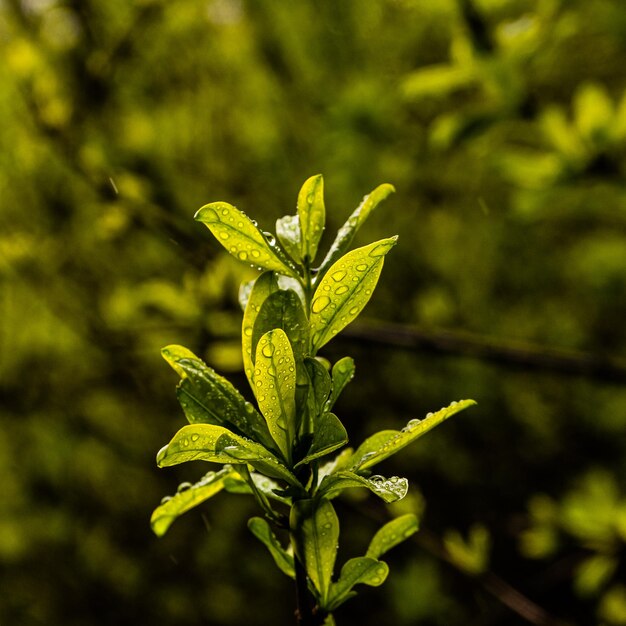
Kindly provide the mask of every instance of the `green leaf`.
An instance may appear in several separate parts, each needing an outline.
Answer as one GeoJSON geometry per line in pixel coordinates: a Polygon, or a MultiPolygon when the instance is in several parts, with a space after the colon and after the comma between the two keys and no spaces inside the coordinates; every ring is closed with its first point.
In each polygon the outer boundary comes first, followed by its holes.
{"type": "Polygon", "coordinates": [[[345,428],[337,416],[332,413],[324,413],[317,422],[311,446],[306,455],[301,461],[296,464],[296,468],[318,458],[330,453],[348,443],[348,436],[345,428]]]}
{"type": "Polygon", "coordinates": [[[245,281],[241,283],[238,294],[238,301],[243,312],[245,312],[248,301],[253,287],[257,279],[254,279],[249,281],[245,281]]]}
{"type": "Polygon", "coordinates": [[[357,557],[347,561],[342,568],[338,581],[331,585],[328,601],[323,607],[327,610],[331,611],[335,609],[346,600],[353,595],[352,588],[357,584],[365,584],[371,586],[379,586],[384,582],[388,575],[389,569],[386,563],[369,557],[357,557]]]}
{"type": "Polygon", "coordinates": [[[304,357],[308,354],[309,344],[308,321],[300,298],[295,291],[279,289],[267,297],[261,306],[254,322],[251,347],[253,356],[253,362],[256,362],[256,352],[259,341],[263,335],[272,330],[281,329],[285,332],[291,345],[296,365],[297,382],[302,383],[306,382],[306,375],[303,364],[304,357]]]}
{"type": "MultiPolygon", "coordinates": [[[[269,498],[287,505],[291,506],[291,499],[278,495],[276,492],[281,490],[281,486],[273,480],[262,474],[257,472],[249,472],[249,475],[257,490],[269,498]]],[[[226,477],[224,481],[224,488],[227,492],[235,494],[253,494],[252,488],[245,478],[237,471],[226,477]]]]}
{"type": "Polygon", "coordinates": [[[287,259],[282,257],[278,248],[270,244],[262,232],[246,215],[235,207],[225,202],[215,202],[204,206],[196,212],[194,218],[206,225],[215,237],[235,258],[253,265],[296,277],[298,276],[297,270],[287,259]]]}
{"type": "Polygon", "coordinates": [[[269,296],[278,290],[278,280],[275,272],[263,272],[256,280],[253,285],[248,297],[244,313],[242,327],[242,352],[244,364],[244,370],[251,386],[253,387],[253,379],[254,365],[253,361],[255,353],[253,349],[253,330],[255,322],[262,305],[269,296]]]}
{"type": "Polygon", "coordinates": [[[365,556],[378,559],[391,549],[414,534],[419,529],[419,523],[417,517],[413,514],[405,514],[389,522],[379,529],[371,541],[365,556]]]}
{"type": "Polygon", "coordinates": [[[303,552],[296,555],[304,567],[316,591],[323,607],[327,598],[337,553],[339,530],[338,518],[330,501],[326,499],[315,499],[313,500],[300,500],[294,503],[291,512],[290,526],[295,539],[294,546],[298,546],[303,552]]]}
{"type": "Polygon", "coordinates": [[[318,484],[319,486],[325,477],[335,472],[345,469],[350,461],[354,452],[352,448],[346,448],[340,452],[337,456],[327,462],[323,465],[319,467],[318,474],[318,484]]]}
{"type": "Polygon", "coordinates": [[[253,517],[248,522],[248,527],[254,536],[258,538],[268,549],[271,555],[279,569],[288,576],[295,579],[294,559],[282,546],[272,531],[270,525],[265,519],[258,517],[253,517]]]}
{"type": "Polygon", "coordinates": [[[277,220],[276,225],[276,233],[279,240],[289,255],[298,263],[302,260],[301,254],[302,250],[302,237],[298,215],[288,215],[277,220]]]}
{"type": "Polygon", "coordinates": [[[195,424],[181,428],[174,436],[168,445],[162,448],[157,455],[157,463],[159,467],[167,467],[189,461],[199,460],[218,463],[246,462],[270,477],[281,478],[297,488],[301,488],[300,483],[278,458],[260,444],[246,439],[235,434],[221,426],[205,424],[195,424]]]}
{"type": "Polygon", "coordinates": [[[327,475],[322,481],[319,488],[318,493],[330,499],[336,497],[342,491],[349,488],[364,487],[368,489],[388,503],[397,501],[405,497],[408,490],[408,483],[407,479],[394,476],[387,478],[378,475],[367,478],[347,470],[342,470],[327,475]]]}
{"type": "Polygon", "coordinates": [[[324,229],[325,221],[325,209],[323,193],[323,175],[315,175],[306,180],[299,193],[297,203],[297,208],[301,233],[301,257],[312,262],[316,256],[318,245],[324,229]]]}
{"type": "Polygon", "coordinates": [[[313,432],[316,427],[316,422],[323,412],[326,402],[331,390],[331,380],[328,371],[322,362],[316,358],[307,358],[304,363],[307,376],[307,410],[309,419],[307,432],[313,432]]]}
{"type": "Polygon", "coordinates": [[[263,335],[257,344],[254,377],[254,389],[260,410],[267,422],[271,435],[286,459],[291,464],[291,448],[295,435],[295,423],[296,411],[295,400],[296,376],[294,355],[288,337],[282,329],[274,329],[263,335]]]}
{"type": "Polygon", "coordinates": [[[184,483],[179,486],[179,490],[174,496],[164,498],[160,506],[154,510],[150,521],[153,532],[159,537],[164,535],[174,521],[184,513],[197,506],[221,491],[225,487],[224,482],[226,478],[235,472],[231,466],[225,466],[220,472],[208,472],[201,480],[194,484],[184,483]]]}
{"type": "Polygon", "coordinates": [[[332,369],[332,391],[327,403],[326,408],[327,410],[331,410],[340,395],[349,382],[353,379],[355,371],[355,365],[353,359],[350,357],[344,357],[335,363],[332,369]]]}
{"type": "Polygon", "coordinates": [[[397,237],[391,237],[349,252],[332,266],[319,284],[312,299],[310,322],[312,338],[312,352],[314,353],[357,317],[369,300],[376,285],[382,269],[385,256],[396,243],[397,237]]]}
{"type": "Polygon", "coordinates": [[[340,229],[329,251],[323,261],[318,270],[318,279],[325,274],[329,267],[347,251],[356,233],[376,207],[391,194],[395,192],[395,188],[389,184],[382,184],[375,189],[369,194],[364,197],[361,203],[340,229]]]}
{"type": "Polygon", "coordinates": [[[412,419],[401,431],[393,430],[382,431],[368,438],[354,453],[350,468],[356,471],[361,471],[369,468],[394,454],[438,425],[453,415],[477,403],[473,400],[464,400],[457,402],[453,402],[447,407],[441,409],[435,413],[429,413],[424,420],[412,419]]]}
{"type": "Polygon", "coordinates": [[[251,403],[247,402],[230,382],[216,373],[194,354],[182,346],[170,345],[161,350],[163,357],[182,378],[177,390],[177,396],[190,424],[201,423],[220,425],[257,441],[266,447],[274,448],[272,439],[264,420],[251,403]]]}

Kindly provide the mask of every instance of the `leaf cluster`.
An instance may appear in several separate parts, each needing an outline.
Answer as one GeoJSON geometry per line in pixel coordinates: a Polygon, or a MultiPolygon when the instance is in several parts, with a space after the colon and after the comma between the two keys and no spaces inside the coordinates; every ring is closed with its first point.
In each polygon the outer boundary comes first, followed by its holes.
{"type": "Polygon", "coordinates": [[[320,265],[314,266],[325,223],[323,180],[320,175],[309,178],[299,191],[296,214],[283,217],[276,222],[276,236],[263,230],[241,210],[222,201],[203,206],[195,216],[233,256],[258,268],[262,273],[252,282],[241,286],[240,301],[243,309],[242,348],[245,372],[256,400],[256,406],[246,400],[233,385],[183,346],[167,346],[161,354],[181,378],[176,393],[189,424],[180,429],[157,456],[160,468],[198,459],[223,465],[221,470],[207,474],[195,484],[184,483],[175,496],[166,498],[151,516],[155,534],[162,536],[177,517],[223,490],[253,495],[266,517],[250,519],[249,528],[268,548],[278,567],[288,576],[296,577],[295,558],[302,566],[319,611],[327,615],[354,594],[353,587],[360,583],[375,586],[383,583],[389,569],[379,558],[388,550],[417,530],[417,519],[409,514],[386,524],[375,536],[365,556],[347,560],[337,579],[333,580],[340,525],[331,501],[345,489],[366,488],[389,504],[404,497],[409,487],[406,478],[371,475],[373,467],[453,415],[474,403],[470,399],[454,403],[421,419],[413,419],[401,430],[384,430],[369,437],[357,449],[346,448],[348,433],[332,407],[354,375],[355,365],[349,356],[331,364],[316,353],[359,315],[371,297],[380,276],[386,255],[397,242],[394,236],[348,251],[354,236],[371,212],[393,191],[392,185],[381,185],[365,197],[340,230],[320,265]],[[285,550],[271,528],[288,531],[291,545],[285,550]],[[343,448],[330,462],[324,457],[343,448]]]}

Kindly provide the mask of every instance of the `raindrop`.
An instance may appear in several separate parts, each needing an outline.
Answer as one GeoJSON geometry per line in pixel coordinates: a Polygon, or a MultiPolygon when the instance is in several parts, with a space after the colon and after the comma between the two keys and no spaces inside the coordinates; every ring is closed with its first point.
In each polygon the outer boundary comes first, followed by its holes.
{"type": "Polygon", "coordinates": [[[331,301],[328,296],[320,296],[313,301],[312,306],[312,311],[317,314],[321,312],[329,305],[331,301]]]}
{"type": "Polygon", "coordinates": [[[379,475],[374,475],[369,478],[370,483],[371,482],[376,483],[380,485],[380,484],[385,482],[385,478],[383,476],[379,475]]]}
{"type": "Polygon", "coordinates": [[[450,403],[450,407],[456,406],[458,404],[457,401],[453,401],[450,403]]]}
{"type": "Polygon", "coordinates": [[[375,257],[380,257],[385,255],[389,251],[390,247],[389,243],[381,243],[372,249],[369,253],[370,256],[375,257]]]}
{"type": "Polygon", "coordinates": [[[349,311],[349,315],[356,315],[359,311],[359,307],[357,306],[353,306],[349,311]]]}
{"type": "Polygon", "coordinates": [[[274,345],[268,342],[264,345],[262,349],[262,353],[265,357],[270,358],[274,353],[275,348],[274,345]]]}
{"type": "Polygon", "coordinates": [[[355,269],[358,271],[362,272],[366,270],[368,266],[364,263],[356,265],[355,269]]]}
{"type": "Polygon", "coordinates": [[[245,328],[244,329],[244,335],[248,337],[251,337],[252,335],[252,327],[247,327],[245,328]]]}
{"type": "Polygon", "coordinates": [[[433,412],[429,412],[428,414],[427,412],[426,419],[432,418],[434,415],[434,413],[433,412]]]}
{"type": "Polygon", "coordinates": [[[177,493],[181,493],[185,491],[186,491],[192,487],[192,484],[188,482],[184,482],[179,485],[177,489],[177,493]]]}
{"type": "Polygon", "coordinates": [[[191,435],[191,441],[194,442],[198,441],[199,437],[199,435],[198,434],[195,434],[191,435]]]}
{"type": "Polygon", "coordinates": [[[173,498],[170,496],[166,496],[161,499],[161,505],[163,505],[170,501],[173,498]]]}
{"type": "Polygon", "coordinates": [[[260,254],[259,250],[255,249],[252,249],[251,252],[252,257],[257,258],[261,255],[260,254]]]}
{"type": "Polygon", "coordinates": [[[244,251],[240,251],[238,254],[238,258],[243,261],[244,261],[248,258],[248,254],[244,251]]]}
{"type": "Polygon", "coordinates": [[[336,295],[340,295],[345,293],[348,292],[349,288],[347,286],[343,285],[344,286],[340,286],[335,289],[335,293],[336,295]]]}
{"type": "Polygon", "coordinates": [[[222,211],[222,215],[225,216],[227,216],[229,214],[229,210],[226,208],[225,207],[222,211]]]}
{"type": "Polygon", "coordinates": [[[223,240],[225,240],[229,238],[229,233],[225,231],[220,231],[219,233],[219,237],[223,240]]]}
{"type": "Polygon", "coordinates": [[[342,270],[332,272],[331,276],[336,282],[340,282],[345,277],[347,272],[342,270]]]}

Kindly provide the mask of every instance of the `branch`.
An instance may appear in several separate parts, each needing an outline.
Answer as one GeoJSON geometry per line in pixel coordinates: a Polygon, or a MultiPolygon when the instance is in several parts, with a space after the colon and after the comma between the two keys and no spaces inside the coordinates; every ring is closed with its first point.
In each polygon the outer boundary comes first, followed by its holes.
{"type": "Polygon", "coordinates": [[[440,330],[430,331],[406,325],[372,322],[362,322],[346,329],[342,337],[373,345],[398,348],[428,353],[445,354],[468,357],[521,369],[551,371],[567,375],[580,375],[605,382],[626,382],[626,360],[611,356],[547,347],[530,343],[503,340],[460,331],[448,330],[440,330]]]}

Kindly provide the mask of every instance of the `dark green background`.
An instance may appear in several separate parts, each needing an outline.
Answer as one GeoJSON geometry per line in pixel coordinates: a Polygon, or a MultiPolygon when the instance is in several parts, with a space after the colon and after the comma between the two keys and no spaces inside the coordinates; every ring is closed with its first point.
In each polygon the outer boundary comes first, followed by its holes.
{"type": "MultiPolygon", "coordinates": [[[[0,14],[0,623],[10,625],[268,625],[293,623],[293,588],[247,531],[246,518],[256,513],[251,499],[225,494],[185,516],[159,541],[147,523],[152,509],[183,480],[195,481],[208,469],[200,464],[158,471],[154,454],[184,422],[174,394],[176,378],[158,354],[167,343],[185,344],[247,392],[239,355],[237,287],[252,271],[228,257],[192,217],[199,205],[218,200],[232,202],[269,230],[278,216],[293,212],[300,183],[316,172],[325,176],[328,227],[323,246],[368,191],[385,181],[398,188],[358,234],[357,245],[399,233],[399,244],[388,258],[378,290],[362,317],[361,330],[378,320],[405,325],[426,338],[418,349],[403,349],[375,330],[379,343],[348,335],[335,339],[323,353],[333,360],[349,353],[357,362],[357,376],[336,407],[355,443],[381,427],[396,428],[455,399],[474,397],[480,405],[456,417],[379,469],[410,477],[413,495],[403,510],[425,510],[416,540],[390,554],[391,576],[384,586],[353,599],[338,612],[338,624],[459,625],[626,624],[625,545],[626,537],[626,378],[620,357],[626,348],[626,7],[622,0],[297,0],[134,0],[3,0],[0,14]],[[567,359],[546,364],[546,349],[577,351],[597,361],[586,373],[568,374],[567,359]],[[491,549],[482,551],[468,539],[487,529],[491,549]],[[462,555],[488,562],[473,576],[462,555]]],[[[387,510],[373,498],[340,500],[342,560],[360,554],[387,510]]]]}

